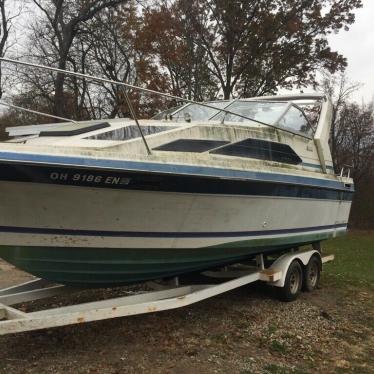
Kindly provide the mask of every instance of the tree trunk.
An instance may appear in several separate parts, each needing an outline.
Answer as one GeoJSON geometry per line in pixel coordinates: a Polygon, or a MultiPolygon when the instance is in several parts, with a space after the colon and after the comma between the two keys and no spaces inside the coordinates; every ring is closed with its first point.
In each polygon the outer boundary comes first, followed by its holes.
{"type": "MultiPolygon", "coordinates": [[[[67,25],[62,31],[62,41],[60,45],[59,56],[58,68],[62,70],[66,70],[69,53],[73,41],[76,34],[72,28],[71,25],[67,25]]],[[[54,114],[63,117],[67,117],[67,110],[64,95],[64,86],[66,75],[59,72],[56,77],[55,85],[54,108],[54,114]]]]}
{"type": "Polygon", "coordinates": [[[231,96],[231,89],[230,84],[225,84],[227,85],[223,86],[224,100],[229,100],[231,96]]]}
{"type": "MultiPolygon", "coordinates": [[[[63,117],[66,115],[66,111],[64,103],[64,89],[65,75],[61,73],[58,73],[56,77],[55,83],[54,106],[54,115],[58,116],[63,117]]],[[[59,61],[58,68],[64,70],[66,69],[66,65],[67,63],[66,58],[65,56],[61,56],[59,61]]]]}

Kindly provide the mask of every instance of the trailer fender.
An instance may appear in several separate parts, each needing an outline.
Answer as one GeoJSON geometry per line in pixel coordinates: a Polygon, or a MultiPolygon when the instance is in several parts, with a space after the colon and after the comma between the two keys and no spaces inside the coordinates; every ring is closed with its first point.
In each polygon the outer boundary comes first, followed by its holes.
{"type": "Polygon", "coordinates": [[[277,287],[283,287],[284,285],[287,272],[290,265],[294,260],[298,260],[302,265],[306,266],[313,255],[317,255],[321,259],[320,253],[316,250],[308,250],[304,251],[287,253],[279,257],[270,267],[272,270],[281,272],[281,278],[277,281],[270,284],[277,287]]]}

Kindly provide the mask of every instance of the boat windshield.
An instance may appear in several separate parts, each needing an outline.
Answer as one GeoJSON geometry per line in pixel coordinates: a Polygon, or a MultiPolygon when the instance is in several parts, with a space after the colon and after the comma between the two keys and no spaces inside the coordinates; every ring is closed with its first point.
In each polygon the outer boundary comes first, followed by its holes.
{"type": "Polygon", "coordinates": [[[304,113],[301,109],[297,107],[292,105],[286,112],[279,120],[276,124],[278,127],[286,129],[295,132],[301,133],[307,136],[312,136],[314,131],[310,123],[304,113]]]}
{"type": "Polygon", "coordinates": [[[188,104],[171,113],[166,113],[172,116],[169,118],[176,122],[181,121],[186,122],[196,121],[200,121],[209,120],[213,116],[219,113],[219,109],[223,108],[228,105],[229,102],[223,101],[217,101],[211,102],[206,103],[212,106],[217,107],[217,110],[199,105],[200,104],[188,104]]]}
{"type": "Polygon", "coordinates": [[[180,110],[180,106],[176,106],[178,107],[173,107],[157,114],[155,116],[151,119],[158,120],[168,119],[169,118],[167,117],[178,110],[180,110]]]}
{"type": "Polygon", "coordinates": [[[305,114],[301,108],[291,102],[286,101],[244,100],[234,100],[232,101],[223,101],[207,102],[208,105],[217,107],[217,109],[210,108],[197,104],[188,104],[176,109],[164,111],[156,115],[153,119],[169,119],[175,122],[214,121],[218,121],[226,123],[234,122],[246,123],[257,122],[274,127],[279,127],[291,132],[299,133],[310,138],[313,134],[313,128],[305,114]]]}
{"type": "Polygon", "coordinates": [[[273,124],[282,114],[286,110],[288,103],[286,102],[266,102],[244,101],[236,101],[224,108],[232,113],[226,113],[222,111],[210,119],[214,120],[218,120],[222,121],[223,119],[228,122],[248,122],[247,118],[262,122],[268,124],[273,124]]]}

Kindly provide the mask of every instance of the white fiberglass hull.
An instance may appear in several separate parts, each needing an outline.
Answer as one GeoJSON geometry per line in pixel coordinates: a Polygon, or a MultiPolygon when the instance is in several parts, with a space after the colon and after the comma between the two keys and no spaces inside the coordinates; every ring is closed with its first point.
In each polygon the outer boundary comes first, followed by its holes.
{"type": "Polygon", "coordinates": [[[110,248],[196,248],[223,245],[234,245],[238,242],[256,239],[326,233],[332,236],[346,228],[351,202],[347,201],[310,199],[283,197],[215,195],[142,191],[130,191],[10,182],[1,182],[0,187],[0,204],[2,213],[0,217],[0,240],[2,245],[11,246],[101,247],[110,248]]]}
{"type": "Polygon", "coordinates": [[[163,164],[112,162],[102,160],[63,158],[71,165],[59,165],[60,158],[53,157],[55,164],[44,163],[33,155],[21,156],[30,160],[0,162],[0,257],[35,275],[55,282],[76,285],[106,286],[137,282],[205,269],[251,258],[259,253],[271,253],[327,239],[345,231],[351,203],[352,191],[338,181],[278,174],[163,164]],[[74,161],[85,165],[71,166],[74,161]],[[108,170],[108,163],[114,168],[108,170]]]}

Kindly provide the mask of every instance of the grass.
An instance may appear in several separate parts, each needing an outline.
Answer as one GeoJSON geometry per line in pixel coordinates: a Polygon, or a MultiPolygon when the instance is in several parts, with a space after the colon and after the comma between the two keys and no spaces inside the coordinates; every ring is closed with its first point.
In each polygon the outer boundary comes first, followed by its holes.
{"type": "Polygon", "coordinates": [[[284,354],[288,351],[287,350],[286,346],[277,340],[275,340],[275,339],[271,341],[271,345],[270,346],[271,351],[276,352],[283,354],[284,354]]]}
{"type": "Polygon", "coordinates": [[[335,255],[335,260],[324,267],[324,276],[335,285],[344,287],[348,284],[355,287],[360,287],[369,288],[374,290],[374,232],[352,231],[347,235],[323,243],[324,253],[335,255]]]}

